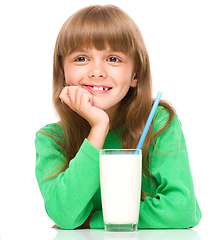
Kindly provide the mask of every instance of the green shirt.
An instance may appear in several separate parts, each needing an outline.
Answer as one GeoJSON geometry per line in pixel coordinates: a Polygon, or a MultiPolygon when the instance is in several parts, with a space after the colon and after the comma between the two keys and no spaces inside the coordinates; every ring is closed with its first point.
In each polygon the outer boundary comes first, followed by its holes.
{"type": "MultiPolygon", "coordinates": [[[[62,133],[61,127],[60,123],[53,123],[46,126],[37,132],[35,141],[36,151],[36,167],[35,171],[39,187],[45,203],[45,208],[48,215],[55,223],[58,226],[63,229],[74,229],[83,224],[91,212],[93,213],[90,224],[90,228],[104,228],[100,191],[99,158],[99,151],[85,139],[75,157],[71,160],[67,169],[56,177],[45,181],[43,179],[51,175],[57,171],[59,166],[65,161],[65,152],[52,138],[41,132],[46,131],[62,133]]],[[[171,123],[156,139],[156,147],[151,146],[149,150],[149,158],[150,170],[155,178],[149,179],[142,177],[142,189],[147,196],[144,200],[140,202],[140,208],[138,228],[188,228],[196,226],[199,222],[201,218],[201,212],[195,196],[193,182],[190,168],[185,140],[182,131],[181,124],[176,114],[171,123]]],[[[103,149],[118,149],[122,148],[120,142],[121,140],[118,134],[123,128],[120,128],[115,131],[108,132],[103,149]]],[[[165,124],[168,119],[168,112],[162,107],[158,107],[153,122],[153,131],[156,132],[165,124]]]]}

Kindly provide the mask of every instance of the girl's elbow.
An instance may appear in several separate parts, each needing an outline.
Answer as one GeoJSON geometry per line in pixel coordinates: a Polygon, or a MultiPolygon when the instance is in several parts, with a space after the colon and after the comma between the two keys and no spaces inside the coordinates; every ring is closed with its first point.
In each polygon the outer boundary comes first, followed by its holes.
{"type": "Polygon", "coordinates": [[[76,218],[70,218],[70,219],[62,215],[57,217],[53,216],[52,216],[48,214],[48,215],[60,229],[67,230],[73,230],[77,228],[81,225],[83,224],[79,223],[81,224],[78,223],[76,218]]]}
{"type": "Polygon", "coordinates": [[[75,211],[76,210],[71,211],[70,209],[66,208],[58,208],[53,206],[47,207],[49,206],[45,205],[45,208],[48,215],[55,223],[59,228],[66,230],[73,230],[83,225],[84,221],[85,222],[89,215],[91,211],[91,205],[88,209],[87,206],[85,210],[75,211]]]}
{"type": "Polygon", "coordinates": [[[171,219],[170,223],[172,227],[172,228],[183,229],[191,228],[196,226],[199,222],[201,218],[201,211],[199,214],[199,211],[197,212],[195,207],[190,207],[186,206],[188,207],[183,207],[177,211],[174,215],[173,219],[171,219]]]}
{"type": "Polygon", "coordinates": [[[77,223],[77,219],[78,217],[72,215],[74,214],[68,214],[68,213],[63,211],[59,211],[53,208],[46,207],[45,206],[46,212],[49,217],[60,229],[67,230],[72,230],[78,227],[79,227],[79,223],[77,223]]]}

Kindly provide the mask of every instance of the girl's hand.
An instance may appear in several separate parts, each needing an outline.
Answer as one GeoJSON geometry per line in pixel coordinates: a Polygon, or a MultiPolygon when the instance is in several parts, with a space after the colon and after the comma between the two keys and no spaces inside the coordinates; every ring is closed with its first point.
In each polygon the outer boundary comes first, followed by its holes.
{"type": "Polygon", "coordinates": [[[104,142],[106,137],[109,130],[109,118],[106,112],[101,109],[94,107],[93,98],[92,94],[86,90],[80,87],[76,86],[70,86],[64,88],[59,96],[61,100],[63,100],[70,108],[76,112],[81,116],[88,121],[91,126],[91,130],[87,138],[88,141],[95,147],[99,150],[103,148],[104,142]]]}
{"type": "Polygon", "coordinates": [[[59,97],[62,100],[74,111],[78,113],[81,116],[88,121],[92,128],[93,127],[98,126],[109,125],[109,118],[106,112],[98,108],[94,107],[93,98],[92,94],[88,91],[81,87],[75,86],[68,86],[63,89],[59,97]]]}

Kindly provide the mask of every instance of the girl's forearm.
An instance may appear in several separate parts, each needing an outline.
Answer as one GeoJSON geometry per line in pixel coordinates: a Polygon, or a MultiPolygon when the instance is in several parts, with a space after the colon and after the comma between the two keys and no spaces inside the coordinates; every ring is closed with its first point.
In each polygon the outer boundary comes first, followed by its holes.
{"type": "Polygon", "coordinates": [[[99,150],[101,150],[103,147],[107,134],[109,130],[109,125],[104,125],[100,126],[96,126],[92,127],[88,136],[87,139],[93,146],[99,150]]]}

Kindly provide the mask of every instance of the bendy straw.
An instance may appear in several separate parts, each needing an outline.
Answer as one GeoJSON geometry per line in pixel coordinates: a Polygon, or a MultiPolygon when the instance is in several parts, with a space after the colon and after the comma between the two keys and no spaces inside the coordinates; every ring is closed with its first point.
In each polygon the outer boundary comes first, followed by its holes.
{"type": "Polygon", "coordinates": [[[157,108],[162,95],[162,92],[158,92],[157,96],[153,105],[150,113],[145,126],[143,132],[141,136],[138,144],[136,150],[141,149],[143,144],[148,131],[152,121],[157,108]]]}

